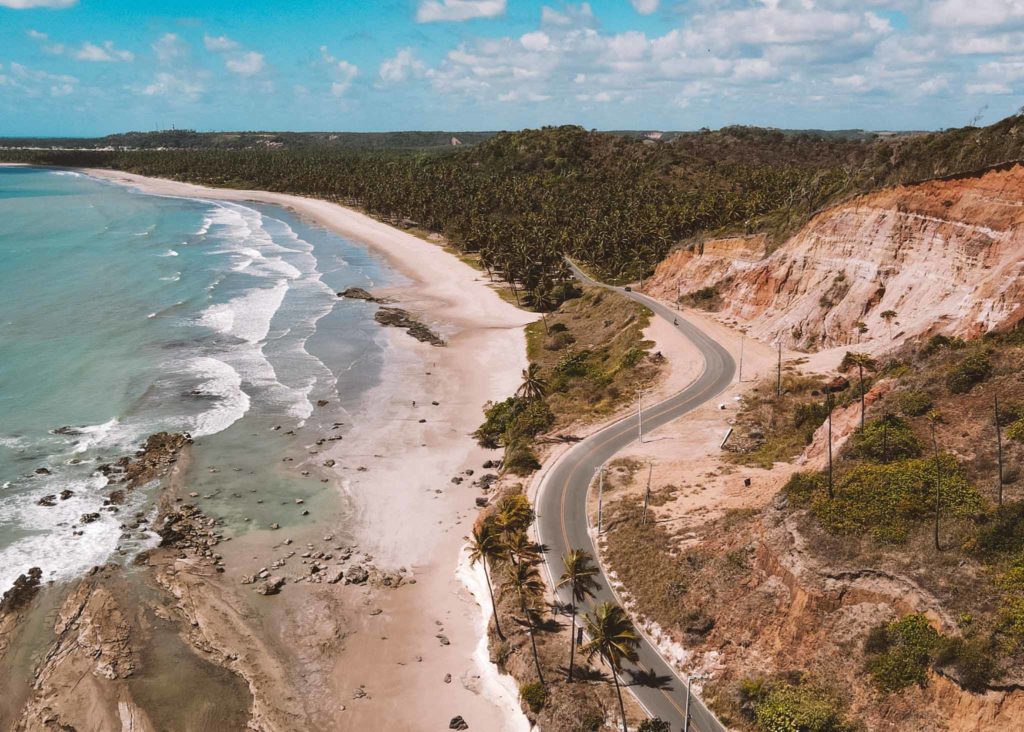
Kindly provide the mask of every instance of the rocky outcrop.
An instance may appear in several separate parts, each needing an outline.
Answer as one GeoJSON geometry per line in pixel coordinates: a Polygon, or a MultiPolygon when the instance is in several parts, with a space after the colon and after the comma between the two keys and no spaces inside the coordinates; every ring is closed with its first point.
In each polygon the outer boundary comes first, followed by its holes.
{"type": "Polygon", "coordinates": [[[424,324],[415,319],[408,313],[400,308],[388,307],[382,307],[375,313],[375,320],[382,325],[406,329],[409,334],[416,339],[440,347],[446,345],[445,341],[424,324]]]}
{"type": "Polygon", "coordinates": [[[750,323],[749,333],[767,342],[781,338],[788,347],[810,350],[870,341],[880,349],[894,340],[939,332],[967,337],[1015,325],[1024,315],[1024,167],[1019,165],[973,177],[902,186],[866,195],[819,213],[800,232],[766,257],[762,238],[735,238],[710,241],[695,250],[671,252],[647,282],[644,290],[667,300],[708,287],[716,288],[726,316],[750,323]],[[882,314],[897,313],[888,320],[882,314]]]}
{"type": "Polygon", "coordinates": [[[343,291],[336,293],[338,297],[342,298],[362,300],[373,303],[384,304],[391,302],[391,300],[384,298],[379,298],[373,295],[365,289],[357,287],[350,287],[343,291]]]}
{"type": "Polygon", "coordinates": [[[180,452],[192,441],[187,433],[176,433],[160,432],[149,436],[141,449],[137,451],[134,457],[123,457],[115,463],[99,465],[97,470],[107,476],[111,483],[123,483],[130,489],[164,476],[177,461],[180,452]]]}

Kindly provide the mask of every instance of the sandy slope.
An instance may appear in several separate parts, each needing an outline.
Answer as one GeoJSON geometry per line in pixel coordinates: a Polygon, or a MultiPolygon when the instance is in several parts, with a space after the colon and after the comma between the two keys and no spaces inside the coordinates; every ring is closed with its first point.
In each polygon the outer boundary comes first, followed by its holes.
{"type": "MultiPolygon", "coordinates": [[[[504,302],[475,270],[435,245],[336,204],[278,193],[216,189],[104,170],[88,170],[91,175],[162,195],[270,203],[284,206],[344,236],[367,243],[413,282],[385,293],[443,334],[449,345],[442,349],[418,342],[398,330],[389,332],[393,347],[382,385],[367,394],[361,427],[333,449],[340,485],[353,496],[359,516],[360,548],[374,555],[374,563],[385,568],[409,567],[417,584],[370,598],[351,598],[344,648],[328,662],[334,666],[322,691],[335,697],[338,722],[346,729],[444,729],[455,714],[463,715],[472,729],[524,729],[525,718],[480,678],[482,670],[474,656],[479,641],[480,609],[455,574],[461,548],[473,520],[475,491],[468,482],[454,486],[449,479],[469,467],[478,471],[488,455],[470,439],[486,400],[503,398],[514,390],[526,361],[523,328],[533,317],[504,302]],[[371,602],[384,613],[370,616],[365,605],[371,602]],[[363,684],[367,695],[354,700],[352,692],[363,684]],[[438,636],[443,634],[451,644],[443,646],[438,636]]],[[[305,616],[307,622],[317,622],[310,609],[286,604],[308,602],[308,593],[288,590],[275,598],[277,616],[305,616]]],[[[241,544],[250,555],[268,552],[280,537],[249,535],[241,544]]],[[[231,568],[229,561],[228,578],[250,571],[248,567],[231,568]]]]}

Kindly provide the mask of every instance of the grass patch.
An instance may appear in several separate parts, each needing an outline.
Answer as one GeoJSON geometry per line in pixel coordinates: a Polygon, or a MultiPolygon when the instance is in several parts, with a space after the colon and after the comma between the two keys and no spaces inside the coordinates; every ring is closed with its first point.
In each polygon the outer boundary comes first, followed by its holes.
{"type": "Polygon", "coordinates": [[[763,381],[745,397],[736,421],[735,434],[727,446],[733,461],[742,464],[770,468],[774,463],[792,460],[809,444],[815,431],[824,421],[828,415],[820,379],[784,373],[782,395],[778,397],[775,379],[763,381]]]}

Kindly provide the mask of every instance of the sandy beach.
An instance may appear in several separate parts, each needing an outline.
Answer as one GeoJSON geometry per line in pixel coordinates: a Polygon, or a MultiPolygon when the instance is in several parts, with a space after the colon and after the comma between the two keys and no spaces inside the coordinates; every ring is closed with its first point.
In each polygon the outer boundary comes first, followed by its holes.
{"type": "MultiPolygon", "coordinates": [[[[356,431],[317,455],[332,460],[337,486],[354,504],[358,519],[344,529],[357,537],[357,545],[381,571],[404,570],[413,581],[388,591],[350,586],[290,584],[276,597],[255,599],[238,587],[239,579],[280,554],[285,532],[252,531],[223,548],[226,570],[220,578],[204,578],[204,587],[216,590],[211,612],[196,611],[192,620],[208,638],[244,635],[246,611],[238,613],[241,627],[225,628],[222,607],[253,603],[262,649],[252,657],[253,673],[245,674],[267,728],[283,728],[285,718],[304,729],[445,729],[453,716],[462,715],[472,729],[517,730],[529,728],[517,705],[515,686],[508,677],[499,678],[480,650],[484,616],[469,587],[476,573],[463,565],[461,552],[476,512],[477,488],[450,479],[470,469],[480,474],[483,461],[499,455],[476,446],[470,435],[478,425],[485,401],[504,398],[515,389],[526,362],[523,326],[534,318],[503,301],[479,273],[436,245],[335,204],[283,194],[216,189],[104,170],[88,170],[87,174],[158,195],[268,203],[284,206],[341,235],[367,244],[410,280],[410,284],[373,294],[387,296],[441,334],[449,345],[441,348],[417,341],[398,329],[388,329],[391,348],[382,383],[366,395],[356,431]],[[272,709],[275,686],[286,681],[289,691],[309,697],[272,709]],[[341,612],[327,621],[322,614],[341,612]],[[262,694],[252,687],[267,684],[262,694]]],[[[333,530],[322,520],[308,531],[287,533],[297,545],[312,545],[333,530]]]]}

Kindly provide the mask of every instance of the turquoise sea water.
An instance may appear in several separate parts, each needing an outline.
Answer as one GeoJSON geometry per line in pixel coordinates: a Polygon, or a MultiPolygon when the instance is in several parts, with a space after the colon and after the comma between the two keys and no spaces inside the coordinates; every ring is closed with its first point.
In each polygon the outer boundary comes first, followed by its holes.
{"type": "Polygon", "coordinates": [[[327,492],[318,475],[301,476],[301,457],[284,467],[283,455],[306,455],[314,437],[336,422],[349,422],[348,412],[379,378],[384,342],[367,303],[339,300],[334,293],[344,287],[395,284],[400,278],[367,250],[277,207],[154,196],[66,171],[0,167],[0,457],[0,592],[30,566],[41,566],[47,579],[66,579],[112,558],[127,557],[153,540],[148,531],[122,528],[138,512],[151,512],[152,491],[137,491],[116,513],[102,506],[109,489],[94,467],[129,453],[154,431],[185,430],[197,438],[189,488],[210,497],[205,507],[229,519],[236,528],[310,520],[280,512],[300,495],[313,503],[327,492]],[[38,498],[70,489],[75,495],[50,507],[37,505],[38,498]],[[101,520],[82,525],[81,515],[99,511],[101,520]]]}

